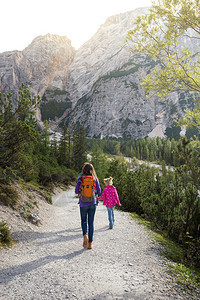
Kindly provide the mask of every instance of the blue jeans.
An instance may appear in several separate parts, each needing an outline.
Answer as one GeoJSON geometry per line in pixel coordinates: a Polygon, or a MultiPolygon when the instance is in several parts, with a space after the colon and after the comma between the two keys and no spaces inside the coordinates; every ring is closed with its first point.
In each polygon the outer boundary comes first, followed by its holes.
{"type": "Polygon", "coordinates": [[[80,207],[81,223],[81,224],[83,235],[87,233],[87,223],[88,225],[88,234],[89,242],[91,242],[93,241],[94,225],[94,219],[96,208],[96,204],[93,204],[88,206],[82,207],[80,207]]]}
{"type": "Polygon", "coordinates": [[[111,229],[114,225],[114,208],[115,206],[111,207],[107,207],[108,214],[109,226],[111,229]]]}

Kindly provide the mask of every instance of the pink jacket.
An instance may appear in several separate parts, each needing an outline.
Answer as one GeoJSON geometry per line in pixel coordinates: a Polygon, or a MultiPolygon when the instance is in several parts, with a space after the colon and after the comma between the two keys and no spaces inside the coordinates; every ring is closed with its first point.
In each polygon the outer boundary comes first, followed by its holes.
{"type": "Polygon", "coordinates": [[[120,204],[120,203],[116,188],[112,185],[106,185],[104,189],[101,196],[97,199],[102,200],[103,200],[103,205],[105,205],[109,207],[115,206],[115,204],[121,205],[120,204]]]}

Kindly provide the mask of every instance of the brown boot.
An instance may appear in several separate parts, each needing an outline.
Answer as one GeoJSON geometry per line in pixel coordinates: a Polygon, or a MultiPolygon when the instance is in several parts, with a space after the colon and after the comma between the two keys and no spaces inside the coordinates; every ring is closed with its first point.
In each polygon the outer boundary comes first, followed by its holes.
{"type": "Polygon", "coordinates": [[[92,242],[88,242],[88,249],[92,249],[92,242]]]}
{"type": "Polygon", "coordinates": [[[89,235],[85,234],[83,236],[83,246],[84,248],[88,248],[88,236],[89,235]]]}

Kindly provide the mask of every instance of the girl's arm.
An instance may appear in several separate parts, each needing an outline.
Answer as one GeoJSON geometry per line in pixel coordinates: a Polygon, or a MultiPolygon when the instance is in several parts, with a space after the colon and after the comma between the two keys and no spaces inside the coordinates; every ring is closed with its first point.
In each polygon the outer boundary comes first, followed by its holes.
{"type": "Polygon", "coordinates": [[[105,189],[104,189],[101,196],[97,199],[101,200],[105,200],[106,196],[105,189]]]}

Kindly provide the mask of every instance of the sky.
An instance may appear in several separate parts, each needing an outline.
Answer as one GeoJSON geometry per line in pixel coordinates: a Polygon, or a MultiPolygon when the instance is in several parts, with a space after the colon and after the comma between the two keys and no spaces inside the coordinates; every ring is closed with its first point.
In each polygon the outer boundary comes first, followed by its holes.
{"type": "Polygon", "coordinates": [[[0,6],[1,10],[0,19],[0,53],[6,51],[19,50],[21,51],[31,43],[33,39],[40,35],[44,35],[48,33],[66,36],[70,39],[73,47],[77,49],[94,35],[98,29],[100,25],[106,21],[107,17],[133,10],[139,7],[146,7],[151,5],[151,0],[68,0],[1,0],[0,6]]]}

